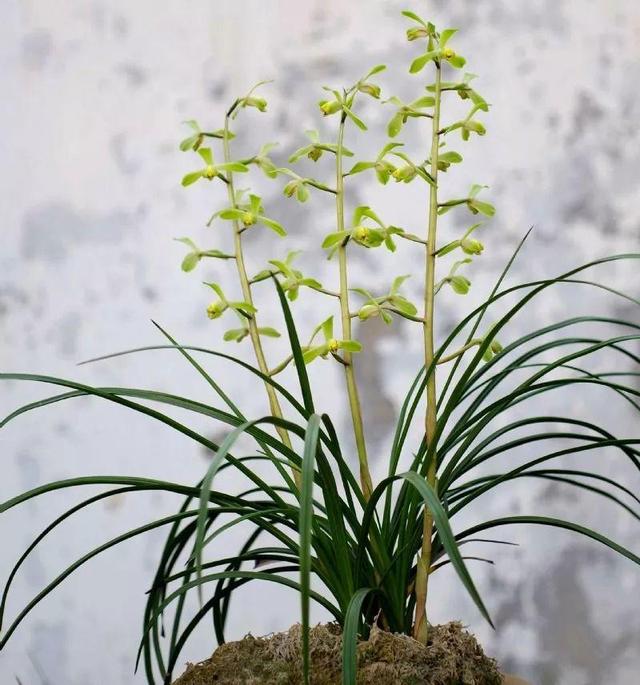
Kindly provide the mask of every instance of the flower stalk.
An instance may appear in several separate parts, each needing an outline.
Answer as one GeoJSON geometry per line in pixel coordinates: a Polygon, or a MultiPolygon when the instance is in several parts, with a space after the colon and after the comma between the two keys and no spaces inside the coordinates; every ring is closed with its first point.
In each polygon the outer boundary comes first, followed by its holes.
{"type": "MultiPolygon", "coordinates": [[[[253,301],[250,280],[248,276],[245,264],[242,243],[242,228],[238,220],[234,218],[232,222],[234,235],[234,256],[244,301],[253,306],[253,301]]],[[[252,313],[248,319],[247,324],[258,367],[265,376],[270,375],[261,340],[256,314],[252,313]]],[[[265,386],[272,415],[280,419],[284,417],[277,394],[271,384],[265,381],[265,386]]],[[[229,120],[238,104],[237,100],[226,114],[223,141],[223,151],[225,163],[230,163],[231,159],[229,140],[229,120]]],[[[232,171],[228,171],[226,177],[226,185],[230,206],[236,209],[236,198],[232,171]]],[[[276,427],[278,434],[286,446],[291,448],[292,444],[289,434],[283,427],[276,427]]],[[[300,488],[301,480],[301,474],[297,467],[292,465],[292,472],[296,485],[300,488]]]]}
{"type": "MultiPolygon", "coordinates": [[[[351,350],[344,350],[342,358],[344,362],[344,367],[349,405],[351,414],[359,466],[361,486],[365,500],[369,500],[373,488],[369,467],[361,408],[351,350]]],[[[351,317],[349,303],[349,292],[346,245],[344,240],[338,248],[339,270],[340,285],[339,290],[339,297],[341,313],[342,336],[344,340],[351,340],[351,317]]],[[[345,126],[347,115],[343,111],[341,116],[338,133],[336,153],[336,204],[337,232],[345,231],[344,208],[343,147],[345,126]]]]}
{"type": "MultiPolygon", "coordinates": [[[[431,442],[435,437],[437,418],[436,410],[437,398],[435,365],[431,369],[434,358],[434,321],[436,242],[438,211],[438,159],[440,142],[441,76],[441,62],[434,62],[436,69],[434,96],[435,102],[432,122],[431,161],[430,172],[434,182],[430,186],[427,238],[425,252],[425,286],[423,331],[424,343],[424,360],[427,371],[431,368],[427,381],[426,392],[425,431],[427,446],[427,453],[431,453],[431,460],[428,466],[427,481],[435,489],[437,485],[436,473],[437,461],[435,450],[431,450],[431,442]]],[[[416,603],[415,607],[413,637],[425,645],[427,641],[427,621],[426,608],[433,528],[433,515],[426,506],[423,517],[423,540],[417,567],[415,590],[416,603]]]]}

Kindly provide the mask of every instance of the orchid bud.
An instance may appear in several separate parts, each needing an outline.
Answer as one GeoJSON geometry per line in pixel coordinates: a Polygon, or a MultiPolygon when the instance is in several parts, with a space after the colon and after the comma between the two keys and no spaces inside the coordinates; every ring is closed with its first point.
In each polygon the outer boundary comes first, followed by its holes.
{"type": "Polygon", "coordinates": [[[209,319],[214,319],[219,318],[222,314],[227,308],[227,305],[221,301],[217,301],[212,303],[208,306],[206,311],[209,319]]]}
{"type": "Polygon", "coordinates": [[[392,174],[396,171],[396,167],[391,163],[385,160],[381,160],[375,163],[375,170],[380,173],[392,174]]]}
{"type": "Polygon", "coordinates": [[[341,103],[336,100],[327,100],[319,102],[319,106],[324,116],[326,116],[334,114],[342,109],[341,103]]]}
{"type": "Polygon", "coordinates": [[[283,190],[284,195],[288,197],[292,197],[296,192],[299,182],[296,180],[292,180],[286,184],[283,190]]]}
{"type": "Polygon", "coordinates": [[[479,241],[475,239],[471,238],[463,238],[460,242],[462,249],[466,254],[473,255],[480,255],[484,249],[484,245],[479,241]]]}
{"type": "Polygon", "coordinates": [[[379,311],[379,307],[372,305],[364,305],[358,312],[358,316],[363,322],[373,316],[377,315],[379,311]]]}
{"type": "Polygon", "coordinates": [[[414,27],[407,29],[406,33],[408,41],[413,41],[422,38],[428,37],[427,29],[423,27],[414,27]]]}
{"type": "Polygon", "coordinates": [[[466,295],[469,291],[471,283],[466,277],[459,275],[455,275],[448,278],[449,282],[453,290],[458,294],[462,295],[466,295]]]}
{"type": "Polygon", "coordinates": [[[368,83],[360,83],[358,86],[358,90],[363,93],[369,95],[374,98],[378,99],[380,96],[381,90],[380,86],[374,84],[368,83]]]}
{"type": "Polygon", "coordinates": [[[503,351],[503,347],[500,342],[496,339],[495,339],[491,341],[490,347],[491,351],[495,354],[498,354],[503,351]]]}
{"type": "Polygon", "coordinates": [[[242,107],[253,107],[257,108],[261,112],[266,112],[267,102],[264,98],[251,97],[243,99],[242,107]]]}
{"type": "Polygon", "coordinates": [[[403,181],[405,182],[409,182],[414,179],[417,174],[417,168],[411,165],[406,165],[395,170],[392,175],[397,182],[403,181]]]}

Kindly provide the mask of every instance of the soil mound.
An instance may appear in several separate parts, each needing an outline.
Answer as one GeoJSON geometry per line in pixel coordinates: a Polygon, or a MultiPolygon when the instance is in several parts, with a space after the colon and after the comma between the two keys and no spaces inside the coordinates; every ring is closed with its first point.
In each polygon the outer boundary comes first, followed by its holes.
{"type": "MultiPolygon", "coordinates": [[[[504,682],[494,660],[486,656],[476,640],[460,623],[453,622],[444,625],[430,627],[429,644],[424,646],[408,636],[386,632],[374,627],[367,641],[361,641],[358,646],[358,685],[500,685],[504,682]]],[[[302,685],[301,627],[298,623],[288,631],[257,639],[250,635],[241,640],[221,645],[208,660],[197,664],[188,664],[186,671],[173,685],[302,685]]],[[[340,628],[335,624],[322,624],[310,630],[311,685],[341,685],[342,643],[340,628]]]]}

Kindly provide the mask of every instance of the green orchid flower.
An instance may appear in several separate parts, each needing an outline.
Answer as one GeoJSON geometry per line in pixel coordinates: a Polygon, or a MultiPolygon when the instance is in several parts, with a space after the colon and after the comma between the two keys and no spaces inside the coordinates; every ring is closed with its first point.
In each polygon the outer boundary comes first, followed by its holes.
{"type": "Polygon", "coordinates": [[[216,294],[219,297],[206,308],[208,318],[213,319],[219,318],[228,310],[234,311],[239,315],[245,318],[250,319],[257,311],[253,305],[247,302],[241,301],[229,301],[226,297],[222,289],[218,284],[210,282],[203,283],[211,288],[216,294]]]}
{"type": "Polygon", "coordinates": [[[322,284],[315,279],[304,276],[302,272],[292,267],[292,262],[300,252],[298,251],[290,251],[287,255],[284,261],[280,260],[269,260],[269,263],[276,267],[275,273],[284,276],[284,280],[281,282],[281,286],[290,301],[295,301],[299,294],[300,287],[308,287],[315,290],[322,289],[322,284]]]}
{"type": "Polygon", "coordinates": [[[299,202],[303,203],[307,201],[310,195],[309,186],[326,192],[335,193],[335,191],[327,186],[312,178],[305,178],[286,168],[279,168],[278,173],[291,177],[292,180],[287,183],[283,189],[283,194],[287,197],[295,197],[299,202]]]}
{"type": "MultiPolygon", "coordinates": [[[[289,163],[294,163],[305,156],[315,162],[326,152],[337,154],[338,148],[337,144],[330,144],[321,142],[317,129],[304,131],[312,143],[296,150],[289,158],[289,163]]],[[[343,146],[341,150],[342,155],[348,157],[352,157],[354,153],[343,146]]]]}
{"type": "Polygon", "coordinates": [[[188,186],[194,183],[199,179],[204,178],[210,181],[217,177],[225,178],[222,172],[228,171],[233,172],[248,172],[248,167],[241,162],[234,162],[215,164],[212,149],[199,147],[197,152],[204,162],[206,166],[199,170],[188,173],[182,179],[182,186],[188,186]]]}
{"type": "MultiPolygon", "coordinates": [[[[426,52],[414,60],[410,67],[410,73],[418,73],[431,61],[438,63],[445,61],[455,68],[460,70],[466,63],[466,59],[454,51],[448,44],[451,38],[457,33],[457,29],[445,29],[439,34],[433,29],[427,28],[428,43],[426,52]]],[[[416,33],[412,33],[416,38],[420,37],[416,33]]]]}
{"type": "Polygon", "coordinates": [[[383,147],[377,158],[373,161],[365,161],[357,162],[345,176],[357,174],[370,169],[374,169],[379,182],[386,186],[391,176],[396,171],[397,167],[385,158],[395,149],[403,146],[404,143],[390,142],[383,147]]]}
{"type": "Polygon", "coordinates": [[[327,358],[329,354],[339,361],[344,362],[339,354],[340,350],[351,352],[361,352],[362,346],[358,341],[352,340],[339,340],[334,337],[334,329],[333,316],[331,316],[316,327],[307,346],[303,348],[303,359],[305,364],[309,364],[318,357],[327,358]],[[313,345],[314,338],[321,332],[324,338],[324,342],[319,345],[313,345]]]}
{"type": "Polygon", "coordinates": [[[414,118],[423,117],[432,118],[432,114],[423,110],[432,108],[435,104],[435,98],[432,96],[423,96],[407,104],[395,96],[394,96],[384,102],[396,105],[396,112],[390,120],[387,127],[387,131],[390,138],[396,137],[410,118],[414,118]]]}
{"type": "MultiPolygon", "coordinates": [[[[230,329],[225,332],[223,336],[223,341],[233,341],[239,343],[250,336],[249,328],[245,326],[237,329],[230,329]]],[[[277,338],[281,337],[281,334],[276,330],[270,327],[261,327],[257,329],[259,335],[268,337],[277,338]]]]}
{"type": "MultiPolygon", "coordinates": [[[[456,164],[462,162],[463,160],[462,156],[458,152],[452,151],[446,151],[438,154],[437,161],[437,166],[440,171],[444,172],[448,171],[451,164],[456,164]]],[[[427,164],[431,165],[431,159],[427,160],[427,164]]]]}
{"type": "Polygon", "coordinates": [[[436,251],[436,256],[443,256],[459,248],[466,254],[471,255],[478,255],[482,254],[484,247],[483,243],[476,239],[471,237],[472,232],[481,226],[482,222],[473,225],[466,231],[460,239],[451,242],[436,251]]]}
{"type": "Polygon", "coordinates": [[[262,170],[263,172],[268,178],[275,179],[278,174],[278,169],[269,156],[270,151],[277,147],[279,143],[268,143],[263,145],[257,155],[246,162],[248,164],[253,164],[262,170]]]}
{"type": "Polygon", "coordinates": [[[402,15],[412,20],[418,24],[418,26],[408,28],[406,32],[407,40],[411,42],[423,38],[428,38],[428,50],[433,49],[433,41],[437,35],[435,25],[430,22],[426,22],[416,14],[413,12],[406,10],[401,12],[402,15]]]}
{"type": "MultiPolygon", "coordinates": [[[[202,144],[205,137],[220,139],[225,139],[225,131],[222,129],[212,132],[202,131],[197,121],[195,120],[188,120],[183,123],[191,128],[193,133],[181,141],[179,145],[180,150],[185,151],[192,150],[197,151],[202,144]]],[[[235,137],[230,131],[227,131],[226,136],[229,141],[235,137]]]]}
{"type": "Polygon", "coordinates": [[[393,172],[392,176],[396,182],[400,182],[409,183],[417,177],[421,178],[431,186],[435,185],[434,177],[429,173],[423,165],[417,165],[405,154],[401,152],[395,151],[390,154],[404,161],[404,165],[400,166],[393,172]]]}
{"type": "Polygon", "coordinates": [[[495,216],[495,207],[490,203],[478,200],[477,196],[481,190],[489,186],[474,184],[471,188],[469,194],[466,198],[456,199],[445,202],[438,205],[438,214],[443,215],[455,207],[462,205],[466,205],[470,212],[475,215],[480,214],[490,217],[495,216]]]}
{"type": "Polygon", "coordinates": [[[370,96],[376,99],[380,98],[380,87],[368,81],[370,78],[386,69],[386,65],[377,65],[371,69],[368,73],[353,86],[349,89],[345,90],[341,93],[337,90],[323,85],[323,89],[331,94],[332,98],[321,100],[318,104],[321,111],[324,116],[330,116],[342,112],[344,116],[350,119],[356,126],[362,130],[367,130],[366,124],[353,112],[352,108],[355,97],[359,92],[370,96]]]}
{"type": "Polygon", "coordinates": [[[244,227],[240,230],[245,230],[255,225],[261,224],[269,228],[282,238],[287,235],[285,230],[281,224],[276,221],[265,216],[261,198],[254,194],[250,194],[248,203],[236,204],[236,206],[223,209],[213,215],[212,219],[218,217],[224,220],[235,221],[240,222],[244,227]]]}
{"type": "Polygon", "coordinates": [[[181,238],[176,238],[175,240],[184,244],[191,248],[191,251],[187,253],[182,262],[181,267],[183,271],[188,272],[194,270],[201,260],[206,257],[224,259],[233,259],[234,255],[224,253],[218,250],[200,250],[196,244],[188,237],[181,238]]]}
{"type": "Polygon", "coordinates": [[[454,263],[448,275],[438,283],[435,289],[436,293],[446,284],[452,288],[454,292],[461,295],[465,295],[469,292],[471,285],[471,281],[466,277],[456,273],[459,268],[464,265],[472,262],[471,258],[467,258],[454,263]]]}
{"type": "MultiPolygon", "coordinates": [[[[489,112],[489,106],[485,99],[474,89],[470,85],[471,81],[478,77],[474,74],[470,73],[465,73],[461,82],[452,82],[440,81],[440,92],[455,91],[461,99],[465,100],[470,99],[473,104],[477,106],[479,111],[489,112]]],[[[426,87],[426,90],[431,93],[435,93],[437,84],[433,83],[426,87]]]]}
{"type": "Polygon", "coordinates": [[[359,206],[354,211],[351,229],[339,231],[328,234],[322,243],[322,247],[330,250],[329,258],[331,258],[340,245],[352,240],[363,247],[370,248],[378,247],[384,244],[387,249],[393,252],[397,248],[392,236],[405,233],[401,228],[384,224],[375,212],[369,206],[359,206]],[[374,222],[373,226],[365,222],[366,218],[374,222]]]}
{"type": "Polygon", "coordinates": [[[416,317],[417,311],[416,306],[398,292],[401,286],[410,276],[405,274],[394,279],[388,294],[380,297],[375,297],[368,291],[362,288],[352,288],[351,290],[359,294],[364,297],[366,301],[358,311],[358,317],[364,321],[376,316],[378,316],[389,326],[392,322],[392,312],[410,318],[416,317]]]}
{"type": "Polygon", "coordinates": [[[231,118],[235,118],[237,115],[240,109],[254,108],[263,113],[267,111],[267,102],[265,98],[255,96],[254,93],[257,89],[263,85],[270,83],[272,81],[260,81],[250,89],[248,93],[243,97],[237,99],[231,109],[230,114],[231,118]]]}

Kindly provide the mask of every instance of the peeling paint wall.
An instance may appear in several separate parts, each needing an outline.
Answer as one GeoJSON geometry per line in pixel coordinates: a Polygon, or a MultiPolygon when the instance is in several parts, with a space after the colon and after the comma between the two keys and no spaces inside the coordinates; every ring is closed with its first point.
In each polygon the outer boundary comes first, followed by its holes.
{"type": "MultiPolygon", "coordinates": [[[[161,352],[77,368],[77,361],[119,349],[162,342],[150,322],[153,317],[184,342],[217,346],[224,325],[205,319],[206,295],[199,281],[227,278],[228,267],[208,264],[189,277],[178,270],[183,248],[171,238],[188,235],[204,245],[225,248],[225,236],[202,226],[220,199],[209,187],[180,188],[179,180],[194,161],[177,150],[182,120],[194,117],[216,128],[228,102],[258,80],[271,77],[269,116],[249,115],[238,121],[240,152],[251,152],[266,140],[278,140],[280,161],[302,144],[305,128],[332,128],[316,114],[321,85],[349,83],[379,61],[392,67],[381,79],[385,92],[408,96],[419,91],[420,81],[404,75],[414,49],[406,46],[399,10],[408,7],[461,30],[460,43],[491,107],[487,136],[464,147],[463,169],[446,179],[446,193],[464,192],[472,182],[488,183],[499,214],[481,236],[488,248],[472,269],[473,290],[467,299],[444,293],[439,327],[443,334],[486,291],[530,224],[536,228],[513,272],[513,282],[555,274],[588,258],[640,248],[639,44],[640,14],[636,0],[457,0],[409,3],[377,0],[165,2],[5,0],[0,9],[0,219],[0,364],[3,369],[48,373],[104,385],[150,386],[208,400],[207,388],[178,359],[161,352]]],[[[462,617],[509,669],[543,685],[623,685],[640,672],[640,573],[630,562],[563,533],[517,528],[504,536],[524,544],[496,552],[496,567],[474,569],[497,619],[497,632],[487,630],[448,570],[433,579],[433,621],[462,617]]],[[[160,531],[90,563],[37,608],[0,656],[0,679],[56,685],[144,682],[132,673],[145,595],[163,539],[160,531]]],[[[26,416],[2,430],[0,500],[51,479],[98,473],[122,473],[196,482],[206,466],[207,455],[162,427],[92,399],[26,416]]],[[[40,548],[17,579],[9,609],[13,614],[76,556],[132,525],[173,512],[176,502],[164,494],[113,497],[97,505],[40,548]]],[[[401,399],[420,362],[420,335],[405,322],[390,329],[373,323],[356,331],[368,350],[359,368],[377,474],[384,473],[385,451],[401,399]]],[[[523,481],[480,503],[483,517],[542,512],[583,521],[638,551],[636,522],[599,502],[561,488],[523,481]]],[[[255,586],[232,611],[229,637],[282,629],[297,619],[296,597],[255,586]]],[[[287,223],[290,249],[315,246],[332,221],[332,208],[317,195],[303,208],[281,197],[279,184],[261,184],[268,212],[287,223]]],[[[52,516],[79,496],[57,493],[1,517],[0,577],[5,578],[15,557],[52,516]]],[[[529,326],[592,310],[637,319],[637,309],[626,303],[570,289],[540,300],[504,334],[515,338],[529,326]]],[[[424,191],[419,187],[380,189],[365,178],[350,192],[349,205],[371,203],[388,222],[421,232],[424,191]]],[[[555,398],[543,409],[603,420],[622,434],[638,435],[638,422],[627,406],[587,393],[555,398]]],[[[388,284],[396,274],[420,272],[420,257],[409,244],[392,257],[355,252],[354,285],[388,284]]],[[[334,388],[342,383],[337,369],[320,364],[311,368],[319,390],[319,405],[334,415],[347,436],[349,426],[334,388]]],[[[373,132],[368,140],[351,133],[347,144],[364,158],[380,148],[388,112],[369,103],[362,111],[373,132]]],[[[232,395],[243,399],[248,415],[265,410],[264,398],[246,394],[247,380],[223,365],[213,365],[232,395]]],[[[248,255],[255,270],[285,252],[269,235],[254,233],[248,255]]],[[[619,262],[598,272],[607,285],[637,292],[637,267],[619,262]]],[[[14,383],[1,386],[0,409],[3,413],[48,391],[14,383]]],[[[596,459],[603,472],[638,491],[638,475],[605,452],[596,459]]],[[[307,294],[296,308],[302,330],[315,326],[327,303],[307,294]]],[[[314,252],[301,256],[301,266],[327,284],[335,278],[334,266],[314,252]]],[[[213,649],[212,636],[201,630],[185,652],[185,659],[199,660],[213,649]]],[[[425,132],[413,125],[403,137],[408,146],[425,146],[425,132]]],[[[442,227],[453,237],[468,224],[452,213],[442,227]]],[[[276,309],[261,300],[265,324],[279,324],[276,309]]],[[[283,349],[276,341],[267,350],[277,360],[283,349]]],[[[196,427],[214,434],[218,428],[196,421],[196,427]]]]}

